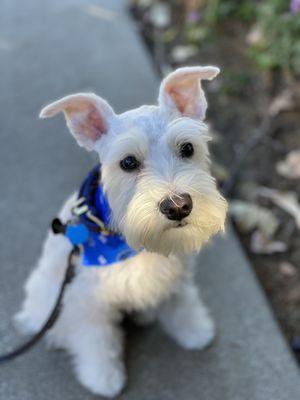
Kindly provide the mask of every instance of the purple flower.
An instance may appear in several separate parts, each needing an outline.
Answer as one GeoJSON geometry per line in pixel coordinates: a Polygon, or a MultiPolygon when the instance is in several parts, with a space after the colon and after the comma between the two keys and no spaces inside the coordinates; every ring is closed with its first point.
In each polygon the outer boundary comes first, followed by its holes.
{"type": "Polygon", "coordinates": [[[294,13],[300,12],[300,0],[291,0],[290,6],[290,10],[293,14],[294,13]]]}
{"type": "Polygon", "coordinates": [[[194,23],[198,22],[201,16],[199,11],[197,10],[191,10],[193,11],[189,11],[186,18],[187,23],[193,24],[194,23]]]}

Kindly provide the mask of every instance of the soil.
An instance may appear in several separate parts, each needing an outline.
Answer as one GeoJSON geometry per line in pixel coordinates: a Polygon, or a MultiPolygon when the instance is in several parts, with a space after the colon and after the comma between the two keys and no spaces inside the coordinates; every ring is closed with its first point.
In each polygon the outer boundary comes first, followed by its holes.
{"type": "Polygon", "coordinates": [[[229,175],[238,153],[244,149],[247,142],[261,126],[261,122],[267,115],[270,103],[284,90],[290,90],[296,98],[294,107],[269,119],[270,126],[262,136],[262,140],[251,150],[241,166],[233,188],[228,199],[238,199],[254,201],[272,211],[281,222],[274,238],[287,244],[287,251],[268,255],[255,255],[251,249],[251,233],[243,234],[237,230],[240,239],[286,337],[299,359],[300,325],[300,232],[291,216],[266,200],[260,199],[251,199],[251,190],[247,189],[251,185],[264,186],[280,190],[290,190],[300,195],[300,179],[289,179],[281,177],[276,171],[276,163],[284,158],[291,150],[300,149],[300,124],[299,111],[300,83],[290,74],[285,71],[260,71],[245,51],[245,38],[250,28],[238,21],[220,24],[212,39],[202,43],[197,55],[188,58],[181,63],[175,62],[172,56],[172,50],[180,45],[186,45],[186,40],[184,35],[185,13],[183,6],[178,6],[178,1],[176,6],[172,6],[171,25],[176,32],[172,40],[165,41],[161,60],[156,58],[157,36],[161,41],[166,35],[160,34],[150,21],[147,7],[139,7],[136,2],[131,8],[141,33],[150,51],[154,56],[155,66],[161,71],[167,65],[173,68],[183,65],[217,65],[223,70],[218,79],[205,85],[209,106],[207,118],[211,125],[216,139],[210,148],[217,165],[222,166],[222,173],[217,173],[217,177],[224,181],[225,175],[229,175]]]}

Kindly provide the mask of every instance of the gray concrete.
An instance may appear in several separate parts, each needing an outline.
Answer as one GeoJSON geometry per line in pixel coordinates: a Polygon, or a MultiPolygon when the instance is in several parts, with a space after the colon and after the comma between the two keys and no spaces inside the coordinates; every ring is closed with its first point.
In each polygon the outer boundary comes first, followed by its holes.
{"type": "MultiPolygon", "coordinates": [[[[47,102],[68,93],[83,90],[94,90],[108,99],[120,111],[155,99],[158,83],[149,58],[134,31],[134,26],[126,14],[122,0],[93,2],[112,9],[112,13],[91,16],[88,7],[89,2],[77,0],[26,1],[3,0],[0,7],[0,176],[0,249],[0,352],[18,342],[10,321],[22,298],[22,284],[36,258],[49,222],[68,193],[74,189],[94,162],[93,157],[79,149],[67,132],[62,117],[44,121],[37,120],[38,110],[47,102]]],[[[180,349],[156,327],[145,330],[131,329],[128,335],[128,359],[129,385],[121,399],[254,400],[295,400],[300,398],[300,388],[298,370],[273,318],[263,295],[233,234],[229,233],[226,237],[217,239],[201,254],[198,281],[218,323],[219,334],[215,344],[204,352],[186,352],[180,349]]],[[[68,358],[64,353],[47,352],[43,342],[32,351],[18,360],[0,368],[0,399],[36,400],[51,399],[78,400],[95,398],[77,384],[73,376],[68,358]]]]}

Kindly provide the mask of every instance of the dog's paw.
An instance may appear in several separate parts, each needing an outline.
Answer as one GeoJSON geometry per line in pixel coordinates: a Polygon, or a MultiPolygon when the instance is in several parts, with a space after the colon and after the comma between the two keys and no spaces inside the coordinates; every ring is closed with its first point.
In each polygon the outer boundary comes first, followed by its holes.
{"type": "Polygon", "coordinates": [[[196,349],[200,350],[205,348],[210,345],[213,341],[215,337],[215,325],[211,319],[207,319],[206,321],[196,322],[194,326],[189,326],[188,328],[181,337],[181,344],[184,348],[192,350],[196,349]]]}
{"type": "Polygon", "coordinates": [[[101,369],[99,365],[96,366],[84,363],[79,364],[76,369],[77,377],[81,384],[94,394],[99,395],[110,398],[113,398],[120,394],[126,383],[126,375],[124,365],[120,361],[116,361],[105,364],[101,364],[101,369]]]}
{"type": "Polygon", "coordinates": [[[205,316],[205,318],[191,320],[190,323],[183,326],[181,328],[177,333],[175,338],[180,345],[184,348],[190,350],[201,350],[205,348],[211,344],[215,337],[215,325],[213,321],[209,316],[205,316]]]}
{"type": "Polygon", "coordinates": [[[25,311],[21,310],[20,312],[16,314],[13,318],[13,322],[15,327],[18,332],[24,335],[28,335],[36,333],[40,328],[41,326],[40,321],[35,321],[34,318],[25,311]]]}

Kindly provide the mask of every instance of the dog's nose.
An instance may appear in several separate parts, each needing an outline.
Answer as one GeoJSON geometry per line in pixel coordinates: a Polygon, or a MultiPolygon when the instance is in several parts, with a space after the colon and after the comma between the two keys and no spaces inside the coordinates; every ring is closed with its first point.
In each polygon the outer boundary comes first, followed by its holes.
{"type": "Polygon", "coordinates": [[[161,201],[159,206],[160,212],[166,216],[170,220],[175,220],[180,221],[191,213],[193,206],[192,198],[188,193],[184,193],[179,195],[171,196],[165,198],[161,201]]]}

